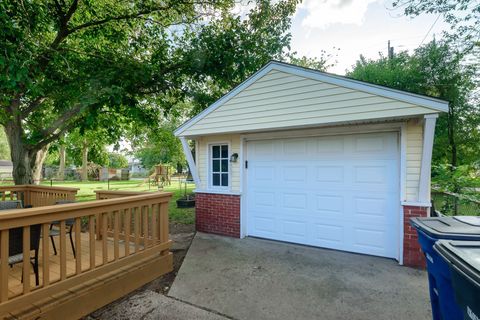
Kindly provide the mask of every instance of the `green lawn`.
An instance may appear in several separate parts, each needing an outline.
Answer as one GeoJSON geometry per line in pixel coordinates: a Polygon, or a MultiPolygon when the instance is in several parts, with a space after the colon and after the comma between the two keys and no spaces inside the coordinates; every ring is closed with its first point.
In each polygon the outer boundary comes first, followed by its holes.
{"type": "MultiPolygon", "coordinates": [[[[194,224],[194,208],[184,209],[180,209],[176,207],[176,200],[183,196],[185,190],[181,189],[178,181],[172,181],[172,185],[164,187],[163,191],[171,192],[174,194],[169,206],[169,217],[171,222],[187,224],[194,224]]],[[[95,200],[95,190],[108,190],[108,182],[92,181],[87,182],[69,181],[59,182],[54,180],[52,186],[58,186],[80,188],[77,194],[77,201],[88,201],[95,200]]],[[[130,180],[126,181],[110,181],[110,186],[109,190],[140,191],[156,191],[159,189],[155,186],[149,186],[141,180],[130,180]]],[[[187,193],[191,193],[193,189],[193,185],[189,185],[187,189],[187,193]]],[[[45,182],[41,185],[51,186],[50,182],[45,182]]]]}

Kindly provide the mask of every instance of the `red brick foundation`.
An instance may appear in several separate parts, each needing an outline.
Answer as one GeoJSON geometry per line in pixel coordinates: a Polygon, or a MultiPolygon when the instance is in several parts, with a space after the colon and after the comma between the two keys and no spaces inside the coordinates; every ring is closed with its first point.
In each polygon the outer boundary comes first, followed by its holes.
{"type": "Polygon", "coordinates": [[[197,193],[195,197],[196,209],[196,230],[198,231],[223,235],[240,238],[240,195],[234,195],[214,194],[206,193],[197,193]]]}
{"type": "Polygon", "coordinates": [[[410,218],[415,217],[426,217],[428,214],[428,207],[405,206],[403,207],[404,215],[404,232],[403,255],[403,264],[406,266],[418,268],[425,268],[426,264],[425,257],[422,251],[418,242],[418,235],[416,229],[411,226],[410,222],[410,218]]]}

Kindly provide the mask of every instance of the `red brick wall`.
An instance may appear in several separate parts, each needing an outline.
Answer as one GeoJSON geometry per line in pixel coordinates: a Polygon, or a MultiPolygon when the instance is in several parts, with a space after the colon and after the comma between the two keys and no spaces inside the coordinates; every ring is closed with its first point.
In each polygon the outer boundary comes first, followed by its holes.
{"type": "Polygon", "coordinates": [[[428,214],[428,207],[405,206],[403,207],[404,213],[404,237],[403,262],[405,266],[420,268],[425,268],[426,264],[425,257],[422,251],[418,242],[418,235],[416,229],[411,226],[410,222],[410,218],[415,217],[426,217],[428,214]]]}
{"type": "Polygon", "coordinates": [[[195,197],[196,209],[196,230],[198,231],[223,235],[240,238],[240,195],[234,195],[213,194],[207,193],[197,193],[195,197]]]}

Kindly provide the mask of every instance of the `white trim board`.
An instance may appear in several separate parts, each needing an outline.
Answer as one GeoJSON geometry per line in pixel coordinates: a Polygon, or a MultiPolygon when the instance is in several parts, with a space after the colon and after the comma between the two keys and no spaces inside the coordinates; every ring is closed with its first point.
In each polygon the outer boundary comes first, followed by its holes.
{"type": "MultiPolygon", "coordinates": [[[[187,141],[184,137],[180,137],[181,142],[184,153],[186,157],[189,168],[195,183],[198,187],[200,184],[200,180],[195,162],[187,141]]],[[[198,152],[199,151],[195,152],[198,153],[198,152]]]]}
{"type": "Polygon", "coordinates": [[[196,193],[214,194],[233,195],[239,196],[243,194],[240,192],[236,192],[228,190],[224,190],[206,189],[194,189],[193,192],[196,193]]]}
{"type": "Polygon", "coordinates": [[[305,68],[277,61],[271,61],[239,85],[219,99],[203,111],[180,126],[173,132],[177,136],[181,136],[183,132],[192,126],[200,120],[221,106],[257,80],[269,72],[275,70],[311,79],[373,94],[409,103],[430,109],[434,112],[444,112],[448,111],[448,102],[430,97],[420,95],[356,80],[345,77],[305,68]]]}

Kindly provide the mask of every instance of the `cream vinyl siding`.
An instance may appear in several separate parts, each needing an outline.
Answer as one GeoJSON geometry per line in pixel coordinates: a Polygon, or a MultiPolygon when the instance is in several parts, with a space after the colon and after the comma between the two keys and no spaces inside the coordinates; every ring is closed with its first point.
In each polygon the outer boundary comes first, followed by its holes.
{"type": "MultiPolygon", "coordinates": [[[[405,189],[406,201],[414,202],[418,201],[418,195],[423,139],[423,125],[421,120],[417,119],[413,119],[406,123],[406,176],[405,189]]],[[[237,152],[240,156],[240,134],[232,134],[230,135],[218,135],[198,137],[196,140],[198,144],[197,163],[197,168],[201,182],[198,189],[203,190],[208,190],[208,145],[212,143],[223,142],[230,143],[230,155],[237,152]]],[[[231,184],[230,192],[240,192],[240,160],[235,163],[231,163],[231,184]]]]}
{"type": "MultiPolygon", "coordinates": [[[[197,155],[197,169],[201,184],[196,188],[202,190],[208,190],[208,178],[209,180],[208,171],[209,165],[208,161],[209,157],[209,145],[216,143],[230,143],[229,157],[233,153],[238,153],[240,156],[240,135],[216,135],[214,136],[209,136],[201,137],[196,139],[198,148],[197,155]]],[[[230,192],[240,192],[240,159],[235,163],[230,163],[230,192]]]]}
{"type": "Polygon", "coordinates": [[[196,136],[204,134],[254,131],[283,128],[290,128],[319,125],[323,124],[418,115],[436,112],[431,109],[400,101],[299,76],[276,70],[272,70],[233,97],[218,108],[201,119],[183,132],[182,136],[196,136]]]}
{"type": "Polygon", "coordinates": [[[422,158],[423,144],[423,123],[419,120],[411,120],[407,122],[406,129],[406,185],[406,201],[414,202],[418,201],[421,162],[422,158]]]}

